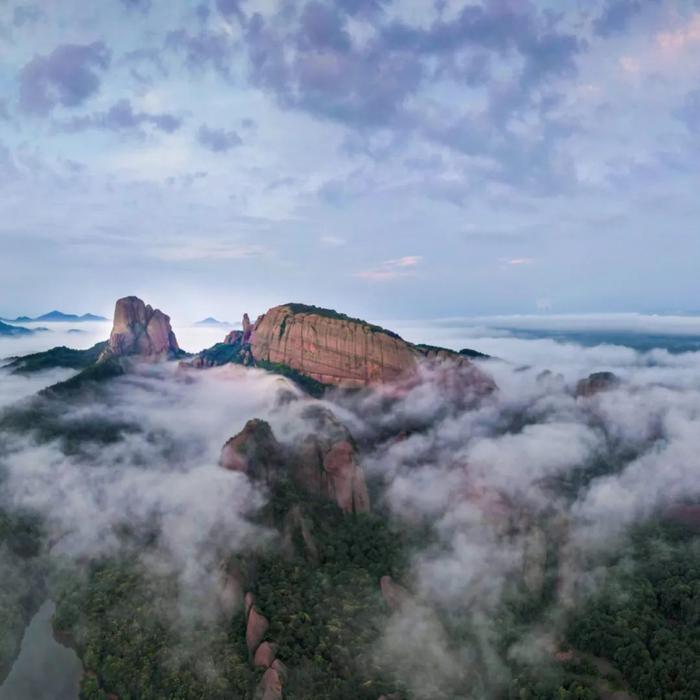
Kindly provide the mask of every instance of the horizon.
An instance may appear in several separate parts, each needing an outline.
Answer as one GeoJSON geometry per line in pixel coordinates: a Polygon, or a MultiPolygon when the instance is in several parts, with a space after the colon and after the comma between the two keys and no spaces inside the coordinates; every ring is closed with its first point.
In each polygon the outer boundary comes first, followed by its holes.
{"type": "Polygon", "coordinates": [[[4,313],[39,315],[50,288],[53,307],[82,308],[108,316],[114,299],[132,293],[186,317],[222,316],[242,303],[260,311],[295,298],[363,317],[429,318],[480,314],[618,312],[688,312],[698,308],[696,270],[700,240],[691,234],[700,213],[696,162],[700,129],[700,11],[693,3],[669,0],[645,3],[611,0],[560,7],[546,0],[414,3],[409,0],[294,1],[280,7],[258,0],[207,0],[199,3],[117,0],[97,8],[73,1],[40,5],[8,0],[0,17],[0,185],[5,195],[0,202],[0,296],[4,313]]]}

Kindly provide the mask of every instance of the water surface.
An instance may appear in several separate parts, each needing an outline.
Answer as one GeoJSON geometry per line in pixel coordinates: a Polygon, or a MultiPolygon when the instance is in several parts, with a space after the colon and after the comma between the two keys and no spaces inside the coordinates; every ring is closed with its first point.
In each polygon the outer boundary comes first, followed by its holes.
{"type": "Polygon", "coordinates": [[[82,664],[73,650],[59,644],[53,637],[51,621],[55,608],[53,601],[47,600],[36,613],[25,630],[20,653],[4,683],[0,687],[0,700],[78,700],[79,687],[82,670],[82,664]]]}

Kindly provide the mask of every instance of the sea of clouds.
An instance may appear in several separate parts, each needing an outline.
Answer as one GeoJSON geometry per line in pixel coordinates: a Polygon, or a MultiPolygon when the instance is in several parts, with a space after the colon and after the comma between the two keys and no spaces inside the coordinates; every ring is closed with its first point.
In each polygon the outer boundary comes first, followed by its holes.
{"type": "MultiPolygon", "coordinates": [[[[362,462],[369,478],[382,486],[374,506],[406,526],[429,520],[436,537],[427,548],[414,553],[406,584],[413,602],[393,615],[378,646],[377,656],[397,669],[421,698],[471,674],[483,685],[485,698],[507,677],[512,659],[544,660],[558,648],[562,616],[569,605],[596,588],[604,574],[596,554],[621,546],[628,526],[700,494],[700,352],[672,353],[663,348],[642,352],[618,344],[582,345],[549,338],[521,338],[504,328],[438,322],[393,325],[407,340],[475,349],[498,358],[478,363],[494,379],[499,389],[482,401],[468,395],[461,376],[425,366],[420,381],[395,390],[364,391],[350,396],[332,393],[322,402],[347,424],[362,447],[362,462]],[[494,616],[513,580],[535,577],[544,546],[555,538],[560,558],[556,597],[546,630],[537,628],[505,654],[496,649],[494,616]],[[575,383],[591,372],[613,370],[623,381],[617,389],[588,397],[576,397],[575,383]],[[614,465],[612,472],[595,478],[571,498],[551,486],[602,460],[614,465]],[[471,616],[475,632],[470,642],[452,640],[435,611],[458,610],[471,616]]],[[[287,440],[304,431],[301,407],[308,401],[286,381],[265,372],[234,366],[187,372],[170,365],[147,365],[110,383],[106,397],[62,406],[65,423],[86,418],[136,427],[112,445],[86,445],[78,454],[67,452],[60,441],[40,442],[30,435],[2,434],[3,497],[12,507],[36,509],[47,519],[54,554],[78,560],[114,551],[120,546],[115,533],[123,522],[137,527],[159,522],[158,549],[145,562],[156,571],[178,575],[183,596],[178,605],[184,615],[193,609],[215,618],[225,594],[220,564],[222,553],[275,544],[275,535],[250,519],[266,501],[265,490],[217,466],[221,446],[253,416],[269,420],[278,436],[287,440]]],[[[60,344],[83,348],[107,337],[109,324],[82,324],[87,333],[69,335],[61,328],[33,336],[0,340],[0,356],[18,355],[60,344]]],[[[0,407],[22,402],[39,389],[70,375],[70,371],[53,370],[24,378],[0,370],[0,407]]],[[[181,347],[196,350],[222,340],[221,328],[176,328],[181,347]]],[[[685,318],[676,325],[664,320],[664,332],[690,326],[685,318]]]]}

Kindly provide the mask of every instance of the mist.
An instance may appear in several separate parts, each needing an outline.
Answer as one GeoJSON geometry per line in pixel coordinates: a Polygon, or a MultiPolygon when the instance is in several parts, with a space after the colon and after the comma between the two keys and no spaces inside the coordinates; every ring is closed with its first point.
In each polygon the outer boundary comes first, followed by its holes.
{"type": "MultiPolygon", "coordinates": [[[[59,440],[40,441],[35,434],[2,434],[3,497],[11,508],[41,513],[47,528],[47,550],[51,557],[77,563],[119,553],[125,545],[120,530],[156,531],[156,545],[135,553],[149,572],[177,577],[179,593],[168,609],[171,624],[214,621],[240,608],[240,594],[222,574],[222,560],[233,552],[277,551],[280,537],[255,519],[268,497],[265,487],[217,466],[221,446],[252,417],[268,419],[279,439],[290,444],[313,428],[305,423],[304,408],[314,402],[326,406],[349,427],[360,448],[361,461],[374,494],[372,507],[401,528],[427,527],[431,536],[411,553],[410,566],[403,581],[409,601],[391,613],[372,653],[419,698],[431,698],[470,681],[484,697],[495,697],[512,674],[512,663],[550,663],[562,643],[566,612],[599,589],[606,576],[602,556],[623,545],[629,527],[700,496],[700,353],[641,352],[610,344],[589,347],[548,339],[525,339],[490,330],[469,338],[466,345],[499,358],[478,363],[495,381],[499,389],[485,399],[465,393],[465,377],[438,364],[422,367],[419,381],[351,393],[330,391],[321,402],[307,398],[289,381],[265,372],[232,365],[200,371],[185,370],[174,364],[138,364],[133,372],[110,382],[101,396],[62,403],[60,420],[67,426],[88,419],[119,427],[119,439],[108,444],[86,441],[76,453],[59,440]],[[557,551],[555,594],[545,613],[546,630],[539,621],[502,650],[496,622],[506,600],[517,594],[540,595],[550,570],[546,551],[557,551]],[[586,397],[576,395],[576,382],[594,371],[613,370],[622,380],[615,388],[586,397]],[[450,616],[458,611],[469,621],[466,629],[451,629],[450,616]],[[610,465],[603,476],[596,476],[595,464],[610,465]]],[[[67,375],[60,369],[26,378],[0,373],[0,391],[4,406],[26,402],[30,393],[67,375]]],[[[180,345],[219,341],[219,328],[179,334],[180,345]]],[[[80,338],[84,348],[105,336],[101,327],[80,338]]],[[[24,349],[40,349],[39,336],[25,341],[24,349]]],[[[2,350],[13,347],[14,340],[3,341],[2,350]]]]}

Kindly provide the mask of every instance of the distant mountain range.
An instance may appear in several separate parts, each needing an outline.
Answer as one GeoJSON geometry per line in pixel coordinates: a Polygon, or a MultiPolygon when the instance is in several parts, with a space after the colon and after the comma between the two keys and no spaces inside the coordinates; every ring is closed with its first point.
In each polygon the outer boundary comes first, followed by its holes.
{"type": "Polygon", "coordinates": [[[195,323],[195,325],[200,326],[231,326],[230,322],[220,321],[212,317],[208,317],[195,323]]]}
{"type": "Polygon", "coordinates": [[[0,336],[21,336],[36,333],[34,332],[48,331],[48,329],[43,327],[30,329],[20,326],[16,326],[5,323],[0,320],[0,336]]]}
{"type": "Polygon", "coordinates": [[[67,314],[57,310],[54,310],[40,316],[33,318],[26,316],[20,316],[14,319],[0,318],[0,321],[12,323],[47,322],[84,322],[107,321],[107,318],[89,313],[84,314],[80,316],[76,314],[67,314]]]}

